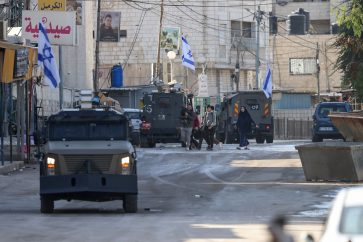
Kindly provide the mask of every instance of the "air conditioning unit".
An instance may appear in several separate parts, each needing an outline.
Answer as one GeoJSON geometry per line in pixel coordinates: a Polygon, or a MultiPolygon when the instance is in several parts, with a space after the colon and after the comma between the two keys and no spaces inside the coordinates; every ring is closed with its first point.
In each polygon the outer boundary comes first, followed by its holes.
{"type": "Polygon", "coordinates": [[[7,40],[7,34],[8,22],[3,20],[0,20],[0,40],[7,40]]]}

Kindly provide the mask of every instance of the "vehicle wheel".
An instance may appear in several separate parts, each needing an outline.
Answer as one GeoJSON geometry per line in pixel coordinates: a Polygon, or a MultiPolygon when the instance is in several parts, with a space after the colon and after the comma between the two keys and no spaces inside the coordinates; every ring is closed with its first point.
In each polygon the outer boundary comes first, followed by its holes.
{"type": "Polygon", "coordinates": [[[266,136],[266,143],[273,143],[273,136],[266,136]]]}
{"type": "Polygon", "coordinates": [[[123,201],[123,208],[126,213],[136,213],[137,211],[137,195],[125,195],[123,201]]]}
{"type": "Polygon", "coordinates": [[[156,143],[150,140],[148,142],[148,147],[153,148],[155,147],[156,143]]]}
{"type": "Polygon", "coordinates": [[[316,135],[315,134],[312,138],[312,142],[322,142],[323,140],[320,136],[316,135]]]}
{"type": "Polygon", "coordinates": [[[53,213],[54,209],[54,201],[49,197],[44,195],[42,196],[41,197],[41,213],[53,213]]]}
{"type": "Polygon", "coordinates": [[[140,147],[143,148],[147,148],[148,146],[147,138],[143,135],[140,135],[140,147]]]}
{"type": "Polygon", "coordinates": [[[265,139],[264,137],[256,137],[256,143],[261,144],[263,144],[265,139]]]}
{"type": "Polygon", "coordinates": [[[229,133],[226,137],[225,143],[227,144],[231,144],[236,143],[235,135],[234,135],[231,133],[229,133]]]}

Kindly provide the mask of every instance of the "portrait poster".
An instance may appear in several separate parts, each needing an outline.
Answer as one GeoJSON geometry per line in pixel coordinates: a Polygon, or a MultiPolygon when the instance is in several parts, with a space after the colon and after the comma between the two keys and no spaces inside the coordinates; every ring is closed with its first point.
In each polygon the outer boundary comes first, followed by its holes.
{"type": "Polygon", "coordinates": [[[163,49],[174,50],[178,50],[179,48],[180,30],[180,28],[176,27],[163,27],[161,32],[160,41],[160,48],[163,49]]]}
{"type": "Polygon", "coordinates": [[[83,23],[82,19],[83,15],[83,4],[81,0],[67,0],[66,3],[66,11],[75,11],[76,13],[76,25],[82,25],[83,23]]]}
{"type": "Polygon", "coordinates": [[[121,13],[119,12],[113,12],[101,11],[100,18],[100,41],[107,42],[117,42],[119,41],[120,33],[120,25],[121,13]]]}

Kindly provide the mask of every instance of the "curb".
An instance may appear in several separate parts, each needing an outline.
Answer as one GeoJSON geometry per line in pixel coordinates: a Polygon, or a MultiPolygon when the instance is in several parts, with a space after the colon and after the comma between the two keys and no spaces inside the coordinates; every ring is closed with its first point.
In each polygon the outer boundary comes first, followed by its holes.
{"type": "Polygon", "coordinates": [[[0,164],[0,175],[8,174],[9,173],[18,170],[22,167],[24,166],[24,161],[14,161],[11,163],[8,161],[6,161],[4,165],[5,166],[1,166],[0,164]]]}

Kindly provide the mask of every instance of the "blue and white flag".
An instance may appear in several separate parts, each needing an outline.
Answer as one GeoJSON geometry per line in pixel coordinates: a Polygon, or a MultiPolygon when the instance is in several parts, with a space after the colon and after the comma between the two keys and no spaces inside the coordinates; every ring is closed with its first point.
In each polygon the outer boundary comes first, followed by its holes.
{"type": "Polygon", "coordinates": [[[60,81],[60,78],[58,69],[52,48],[44,26],[40,21],[39,25],[39,29],[38,50],[38,65],[43,68],[44,75],[44,79],[46,83],[55,88],[57,88],[60,81]]]}
{"type": "Polygon", "coordinates": [[[182,37],[182,54],[183,52],[182,59],[182,65],[186,66],[188,68],[193,69],[191,70],[195,71],[195,62],[189,45],[187,41],[183,35],[182,37]]]}
{"type": "Polygon", "coordinates": [[[267,70],[265,80],[263,86],[263,91],[265,94],[267,99],[268,98],[272,97],[272,75],[271,70],[269,66],[267,66],[267,70]]]}

